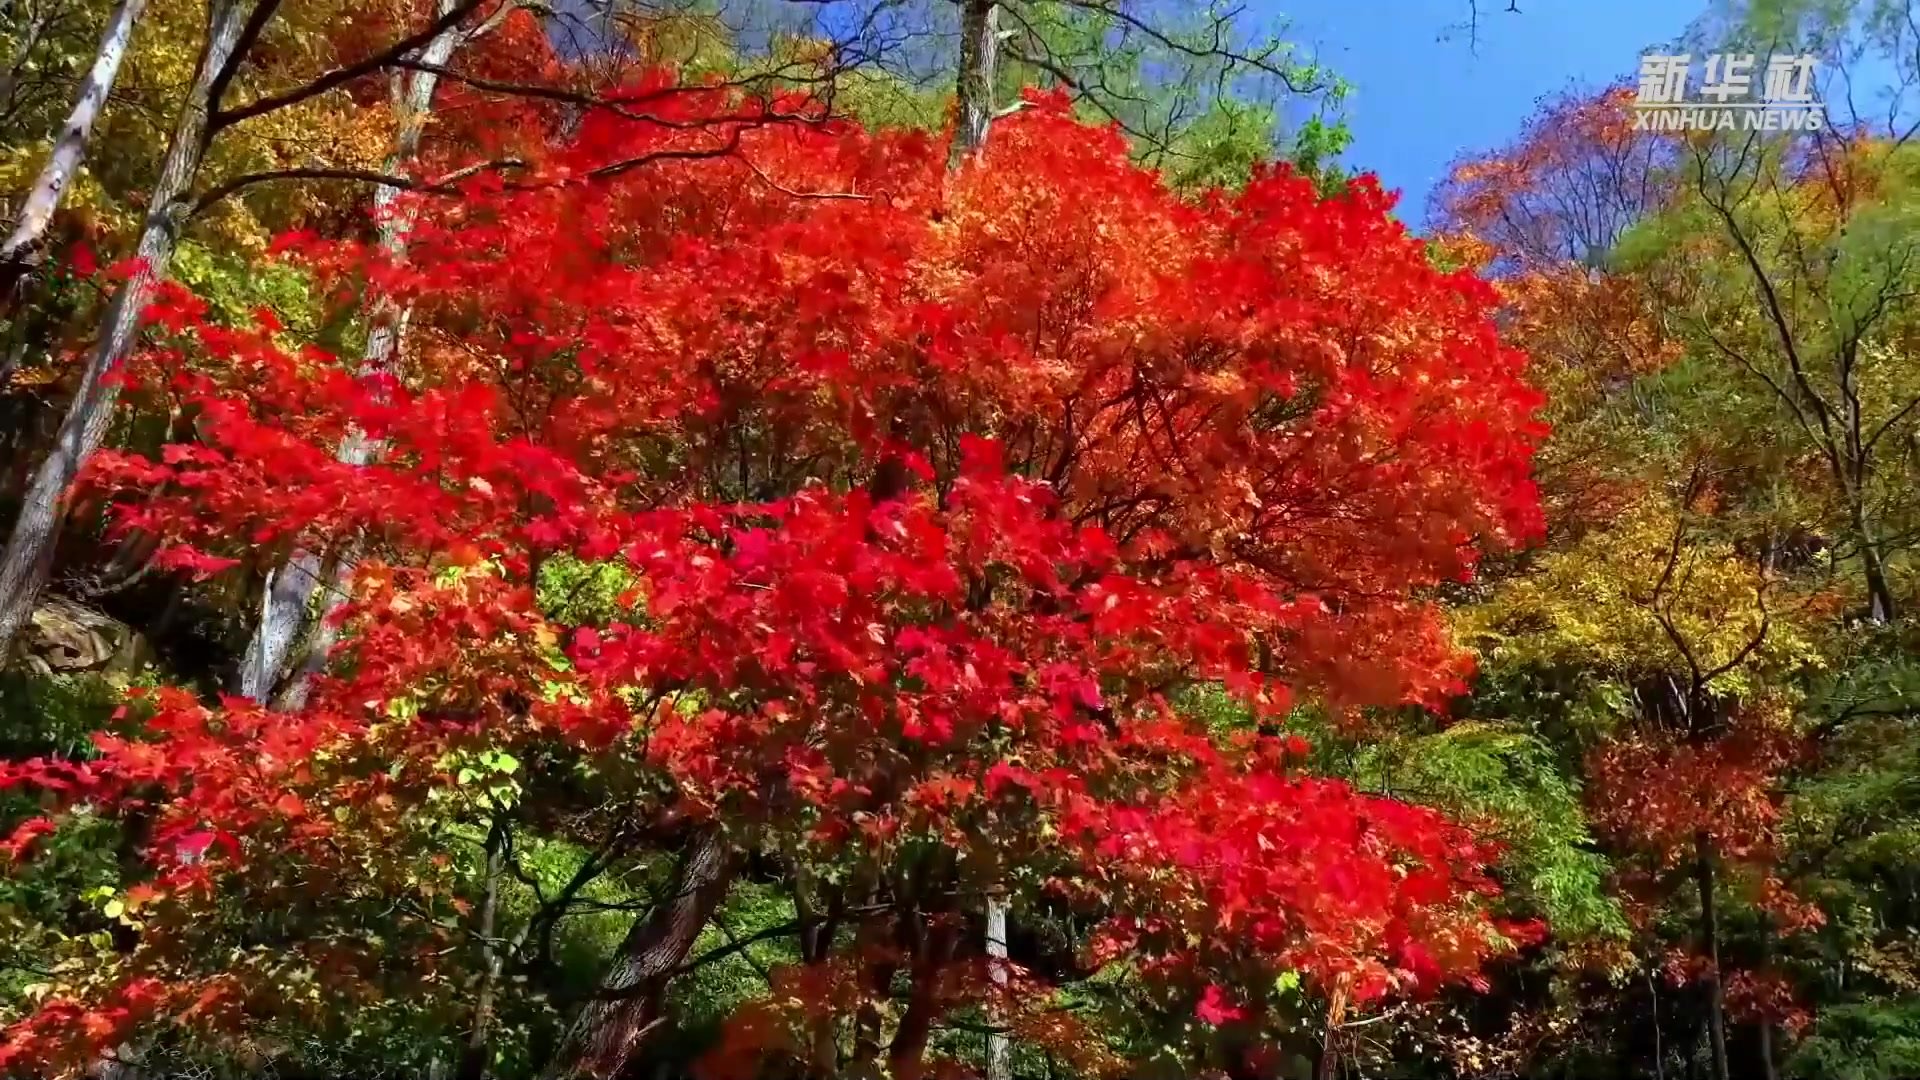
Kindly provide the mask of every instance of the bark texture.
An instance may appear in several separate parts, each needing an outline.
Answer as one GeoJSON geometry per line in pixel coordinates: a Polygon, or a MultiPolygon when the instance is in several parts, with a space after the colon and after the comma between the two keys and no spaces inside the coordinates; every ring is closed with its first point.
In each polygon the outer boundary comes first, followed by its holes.
{"type": "Polygon", "coordinates": [[[1700,930],[1708,959],[1709,1023],[1710,1056],[1713,1080],[1730,1080],[1725,1025],[1724,985],[1722,980],[1718,945],[1714,855],[1711,838],[1703,831],[1696,834],[1696,881],[1700,894],[1700,930]]]}
{"type": "Polygon", "coordinates": [[[734,854],[722,834],[711,830],[695,837],[676,877],[672,894],[629,931],[594,997],[588,1001],[570,1026],[545,1073],[548,1080],[575,1078],[614,1080],[630,1072],[646,1039],[662,1022],[665,995],[673,974],[685,963],[695,941],[727,893],[735,870],[734,854]]]}
{"type": "Polygon", "coordinates": [[[44,257],[45,236],[64,193],[86,157],[94,123],[111,93],[137,23],[148,0],[122,0],[110,14],[90,70],[81,83],[74,105],[55,141],[48,158],[16,214],[13,231],[0,247],[0,311],[9,310],[27,278],[44,257]]]}
{"type": "MultiPolygon", "coordinates": [[[[268,574],[259,619],[245,652],[234,689],[239,695],[264,702],[280,687],[272,703],[281,708],[301,708],[336,638],[336,627],[328,618],[344,599],[353,567],[353,552],[339,552],[331,562],[316,551],[299,550],[268,574]]],[[[400,70],[393,74],[391,99],[397,125],[394,144],[382,171],[400,175],[415,161],[439,81],[437,72],[400,70]]],[[[382,371],[392,363],[409,314],[388,298],[376,298],[368,315],[371,326],[358,371],[362,376],[382,371]]],[[[391,256],[403,256],[414,215],[400,199],[399,188],[377,186],[373,198],[379,243],[391,256]]],[[[424,66],[443,67],[459,47],[477,35],[449,26],[422,48],[417,58],[424,66]]],[[[342,441],[336,459],[358,467],[376,458],[379,447],[356,431],[342,441]]],[[[453,9],[448,0],[437,5],[442,18],[453,9]]]]}
{"type": "Polygon", "coordinates": [[[955,168],[984,144],[994,113],[993,90],[996,75],[998,50],[998,6],[990,0],[962,0],[959,68],[956,87],[958,114],[950,152],[949,167],[955,168]]]}
{"type": "Polygon", "coordinates": [[[204,157],[215,82],[227,67],[244,33],[253,5],[243,0],[216,0],[208,14],[207,39],[148,203],[151,208],[136,248],[137,266],[110,301],[94,348],[55,438],[55,446],[35,471],[4,552],[0,552],[0,658],[7,655],[29,617],[51,569],[59,528],[65,516],[64,495],[83,465],[103,441],[118,398],[118,385],[107,375],[129,355],[141,328],[143,311],[155,284],[167,274],[187,207],[187,196],[204,157]]]}

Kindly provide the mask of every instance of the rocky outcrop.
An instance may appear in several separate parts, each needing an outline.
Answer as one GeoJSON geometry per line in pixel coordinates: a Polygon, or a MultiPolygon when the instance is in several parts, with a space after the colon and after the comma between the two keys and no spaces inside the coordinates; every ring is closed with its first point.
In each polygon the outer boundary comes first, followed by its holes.
{"type": "Polygon", "coordinates": [[[112,617],[63,596],[50,595],[35,609],[20,643],[21,661],[28,671],[45,675],[90,672],[105,674],[129,674],[151,660],[152,650],[142,634],[112,617]]]}

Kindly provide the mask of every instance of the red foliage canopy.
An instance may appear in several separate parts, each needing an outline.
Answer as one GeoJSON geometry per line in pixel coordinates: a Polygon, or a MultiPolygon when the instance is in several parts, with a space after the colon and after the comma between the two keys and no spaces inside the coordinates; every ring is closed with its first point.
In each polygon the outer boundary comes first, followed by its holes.
{"type": "MultiPolygon", "coordinates": [[[[659,81],[634,88],[651,120],[600,110],[524,175],[475,177],[459,200],[427,201],[404,263],[350,244],[295,237],[288,245],[341,298],[384,292],[413,312],[400,370],[365,374],[319,348],[294,348],[269,313],[251,327],[221,327],[179,289],[155,306],[168,337],[129,376],[192,410],[198,437],[157,457],[100,454],[90,482],[117,498],[119,524],[167,536],[177,566],[204,573],[288,545],[361,551],[335,670],[297,715],[164,691],[90,763],[34,762],[6,779],[149,814],[141,944],[112,974],[15,1029],[0,1060],[83,1051],[151,1008],[189,1009],[212,1025],[285,1002],[262,970],[220,962],[220,913],[236,903],[292,906],[311,922],[297,943],[339,987],[406,981],[407,968],[325,934],[367,898],[406,893],[435,844],[417,823],[461,749],[504,748],[533,763],[523,806],[557,797],[582,762],[645,817],[652,805],[874,880],[908,864],[937,867],[960,892],[1003,882],[1054,895],[1104,918],[1095,960],[1122,952],[1217,1023],[1256,1013],[1279,971],[1348,978],[1366,996],[1467,975],[1504,944],[1488,913],[1487,849],[1434,813],[1297,775],[1282,738],[1214,733],[1176,707],[1183,687],[1214,681],[1266,718],[1304,694],[1343,707],[1433,701],[1459,688],[1466,666],[1417,590],[1471,573],[1477,553],[1539,530],[1529,466],[1536,400],[1489,320],[1492,292],[1473,276],[1435,271],[1369,178],[1329,200],[1283,168],[1192,204],[1131,163],[1119,134],[1078,126],[1055,98],[999,126],[982,159],[950,177],[932,140],[823,123],[773,123],[719,91],[671,91],[659,81]],[[564,557],[624,567],[623,614],[573,627],[535,603],[542,568],[564,557]],[[372,464],[342,464],[334,448],[355,427],[382,448],[372,464]]],[[[456,935],[428,917],[451,892],[427,890],[411,940],[416,968],[456,935]]]]}

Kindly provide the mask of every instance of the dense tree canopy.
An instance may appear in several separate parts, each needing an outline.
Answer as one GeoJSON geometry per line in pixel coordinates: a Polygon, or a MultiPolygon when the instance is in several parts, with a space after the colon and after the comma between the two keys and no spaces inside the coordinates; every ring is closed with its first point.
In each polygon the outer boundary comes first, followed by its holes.
{"type": "MultiPolygon", "coordinates": [[[[705,5],[36,0],[0,7],[0,183],[14,217],[3,253],[0,508],[0,1075],[708,1078],[712,1080],[1740,1076],[1899,1080],[1918,1069],[1914,759],[1915,154],[1900,109],[1803,132],[1652,132],[1635,125],[1625,84],[1552,97],[1508,146],[1466,153],[1414,233],[1376,180],[1343,164],[1342,81],[1244,13],[1084,0],[705,5]]],[[[1688,38],[1695,51],[1793,39],[1839,65],[1879,56],[1905,90],[1915,25],[1892,4],[1717,7],[1688,38]]]]}
{"type": "MultiPolygon", "coordinates": [[[[719,90],[643,120],[595,116],[517,182],[474,179],[462,199],[425,206],[401,264],[376,247],[293,239],[323,294],[385,293],[413,312],[404,376],[352,379],[353,364],[279,343],[288,332],[269,311],[225,327],[187,290],[166,291],[152,315],[165,343],[141,358],[133,385],[194,417],[194,440],[95,460],[117,527],[163,538],[159,564],[206,576],[283,544],[361,544],[340,668],[296,714],[160,692],[87,764],[26,763],[19,776],[97,811],[141,792],[153,878],[137,896],[141,942],[105,975],[103,1003],[154,988],[239,1003],[272,991],[215,960],[232,945],[206,936],[223,904],[285,904],[287,883],[321,877],[330,888],[298,901],[352,920],[351,896],[394,897],[372,854],[438,849],[444,829],[479,829],[498,858],[526,815],[559,820],[569,838],[631,834],[599,859],[628,859],[662,815],[729,852],[766,848],[834,883],[824,904],[872,909],[851,923],[917,939],[898,961],[827,948],[813,965],[910,965],[915,995],[887,1054],[898,1071],[918,1060],[914,1029],[980,994],[947,982],[970,961],[952,942],[953,897],[1010,878],[1032,903],[1090,915],[1090,957],[1126,957],[1149,982],[1223,1020],[1259,1008],[1279,973],[1351,980],[1359,1000],[1473,969],[1503,943],[1483,904],[1485,850],[1436,815],[1296,776],[1274,734],[1218,742],[1180,716],[1172,695],[1195,679],[1221,682],[1263,716],[1305,691],[1346,707],[1430,700],[1458,687],[1459,660],[1411,588],[1469,572],[1476,538],[1501,546],[1535,528],[1519,357],[1495,343],[1483,284],[1434,270],[1364,182],[1332,201],[1283,171],[1194,206],[1127,161],[1126,144],[1037,103],[956,176],[926,136],[773,124],[719,90]],[[541,573],[594,565],[622,578],[610,611],[572,625],[540,610],[541,573]],[[417,815],[468,790],[471,758],[528,763],[511,793],[417,815]],[[379,464],[342,463],[331,449],[351,426],[384,447],[379,464]],[[721,137],[734,153],[670,162],[721,137]],[[682,123],[731,109],[735,129],[682,123]],[[271,729],[275,767],[251,761],[271,729]]],[[[60,998],[27,1023],[21,1053],[86,1052],[60,998]]],[[[313,958],[322,986],[367,963],[313,958]]],[[[429,906],[417,933],[443,938],[429,906]]]]}

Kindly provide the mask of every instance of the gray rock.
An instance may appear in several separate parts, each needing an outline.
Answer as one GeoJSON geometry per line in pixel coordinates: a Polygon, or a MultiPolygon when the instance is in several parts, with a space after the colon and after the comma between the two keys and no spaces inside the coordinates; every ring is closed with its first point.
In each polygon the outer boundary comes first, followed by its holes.
{"type": "Polygon", "coordinates": [[[21,644],[21,654],[28,669],[44,675],[84,672],[107,674],[130,674],[152,659],[152,647],[139,632],[110,616],[65,597],[49,595],[34,612],[21,644]]]}

